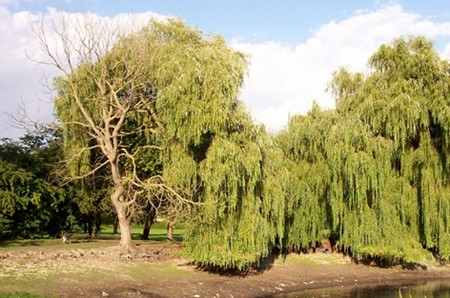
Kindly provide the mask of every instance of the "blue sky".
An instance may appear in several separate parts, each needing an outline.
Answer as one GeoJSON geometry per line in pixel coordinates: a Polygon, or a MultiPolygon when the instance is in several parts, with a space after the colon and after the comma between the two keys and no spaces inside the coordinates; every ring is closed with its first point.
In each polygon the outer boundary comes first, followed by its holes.
{"type": "MultiPolygon", "coordinates": [[[[228,39],[239,37],[249,39],[255,38],[275,40],[288,43],[298,42],[305,39],[311,30],[323,23],[333,19],[339,20],[347,17],[356,10],[365,9],[370,1],[299,1],[291,0],[281,1],[265,0],[259,1],[251,0],[231,1],[205,0],[189,1],[177,0],[141,1],[137,0],[125,1],[115,0],[111,1],[105,0],[95,0],[93,1],[24,1],[14,7],[14,11],[27,10],[35,12],[44,11],[47,7],[51,7],[70,12],[82,12],[89,11],[104,15],[113,16],[120,13],[133,13],[147,11],[153,11],[165,15],[172,15],[181,17],[191,25],[196,26],[206,31],[222,34],[228,39]]],[[[376,6],[375,1],[369,8],[376,6]]]]}
{"type": "Polygon", "coordinates": [[[0,137],[16,137],[24,132],[11,127],[10,114],[15,114],[22,103],[31,118],[47,121],[52,119],[51,98],[46,101],[38,100],[45,97],[41,83],[44,77],[51,78],[59,74],[53,70],[44,68],[30,61],[24,53],[40,57],[39,47],[30,29],[45,15],[47,19],[56,18],[64,11],[72,14],[89,12],[95,16],[107,16],[111,22],[116,22],[119,16],[132,19],[139,17],[146,19],[155,15],[181,17],[190,25],[198,28],[205,32],[223,35],[231,46],[250,55],[251,65],[240,98],[248,107],[256,121],[265,124],[269,130],[276,131],[286,126],[289,115],[297,113],[306,113],[314,100],[325,108],[333,108],[334,100],[325,90],[333,71],[342,66],[354,71],[364,71],[367,59],[381,44],[391,42],[394,38],[415,35],[424,35],[436,42],[436,48],[444,59],[450,58],[450,6],[447,1],[400,0],[396,1],[342,1],[246,0],[178,0],[130,0],[126,1],[112,0],[88,0],[84,1],[66,0],[0,0],[0,83],[0,88],[3,92],[0,102],[0,137]]]}
{"type": "Polygon", "coordinates": [[[205,31],[220,34],[229,40],[237,38],[250,41],[273,40],[289,44],[293,44],[303,41],[311,35],[311,31],[332,20],[337,21],[343,20],[358,12],[376,9],[388,5],[396,3],[401,5],[405,11],[420,13],[430,19],[437,20],[445,20],[450,18],[449,1],[435,0],[431,2],[420,0],[398,1],[377,1],[349,0],[331,1],[317,0],[313,1],[295,0],[196,0],[192,1],[184,0],[87,0],[80,1],[72,0],[32,0],[30,1],[10,1],[9,7],[15,12],[22,11],[41,12],[50,7],[69,12],[91,12],[112,17],[121,13],[138,13],[148,11],[152,11],[160,14],[181,17],[189,24],[205,31]]]}

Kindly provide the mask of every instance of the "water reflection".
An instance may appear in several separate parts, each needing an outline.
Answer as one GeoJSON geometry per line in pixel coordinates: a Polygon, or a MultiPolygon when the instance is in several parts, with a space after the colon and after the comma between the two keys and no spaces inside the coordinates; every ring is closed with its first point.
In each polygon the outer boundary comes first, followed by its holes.
{"type": "Polygon", "coordinates": [[[312,290],[307,290],[273,296],[279,298],[292,298],[296,297],[301,298],[308,298],[331,297],[341,298],[345,297],[360,298],[439,298],[450,298],[450,281],[438,281],[436,282],[429,282],[420,284],[397,286],[389,286],[366,288],[368,287],[344,287],[328,288],[312,290]]]}

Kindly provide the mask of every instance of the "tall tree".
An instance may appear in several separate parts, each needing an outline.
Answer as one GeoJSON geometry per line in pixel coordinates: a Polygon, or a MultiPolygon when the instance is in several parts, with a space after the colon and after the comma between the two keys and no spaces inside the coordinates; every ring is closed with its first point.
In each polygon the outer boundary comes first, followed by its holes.
{"type": "MultiPolygon", "coordinates": [[[[414,37],[407,40],[397,39],[390,45],[384,45],[371,57],[369,63],[373,71],[367,76],[360,74],[351,74],[344,70],[337,72],[332,83],[332,89],[337,98],[339,112],[347,114],[353,114],[367,125],[374,136],[385,138],[392,142],[391,165],[392,174],[383,193],[383,197],[392,199],[392,210],[399,216],[401,224],[408,230],[413,239],[417,239],[423,247],[437,252],[446,259],[450,258],[450,238],[449,155],[449,137],[450,128],[448,120],[450,115],[450,65],[447,60],[442,60],[430,41],[422,37],[414,37]]],[[[384,215],[392,214],[385,208],[384,215]]],[[[399,232],[398,228],[389,227],[399,232]]]]}
{"type": "MultiPolygon", "coordinates": [[[[181,205],[186,206],[193,193],[179,183],[165,182],[159,172],[160,154],[173,150],[175,137],[185,141],[184,146],[199,157],[204,153],[201,148],[209,127],[222,127],[235,126],[228,107],[236,104],[228,98],[236,94],[242,81],[243,57],[234,53],[221,38],[204,36],[200,31],[189,28],[179,20],[168,20],[162,23],[153,21],[139,31],[125,35],[117,28],[108,27],[105,23],[85,19],[85,22],[71,23],[63,22],[63,28],[56,33],[64,51],[62,55],[53,51],[44,33],[39,34],[42,47],[53,65],[64,73],[56,82],[58,94],[55,104],[57,114],[63,127],[65,155],[73,178],[87,178],[103,170],[112,190],[110,200],[118,215],[121,234],[120,244],[124,249],[133,250],[130,225],[131,216],[143,198],[155,208],[165,210],[181,210],[181,205]]],[[[185,176],[192,174],[186,167],[177,171],[187,170],[185,176]]],[[[195,175],[188,178],[196,180],[195,175]]]]}
{"type": "Polygon", "coordinates": [[[299,115],[292,117],[289,121],[287,130],[276,135],[275,139],[279,147],[284,153],[285,167],[288,172],[286,192],[285,225],[285,241],[283,245],[284,249],[298,251],[316,247],[316,244],[324,238],[327,230],[330,232],[333,226],[331,222],[331,208],[328,193],[331,175],[325,143],[328,139],[330,131],[337,119],[336,114],[332,111],[323,111],[315,104],[307,116],[299,115]]]}
{"type": "MultiPolygon", "coordinates": [[[[282,230],[283,220],[279,213],[284,211],[281,187],[276,180],[278,172],[284,172],[277,167],[281,153],[276,149],[262,127],[255,125],[238,96],[247,68],[247,61],[244,55],[229,48],[221,37],[214,37],[209,40],[202,40],[196,31],[173,37],[172,32],[177,29],[169,27],[161,34],[161,38],[167,42],[163,64],[165,78],[156,87],[160,91],[157,106],[161,121],[165,123],[163,169],[165,181],[184,194],[199,203],[191,215],[191,219],[186,227],[185,239],[187,254],[203,265],[210,265],[226,268],[243,268],[267,256],[283,235],[282,230]],[[273,187],[268,187],[264,181],[269,177],[273,187]]],[[[177,22],[171,26],[180,27],[177,22]]]]}
{"type": "Polygon", "coordinates": [[[183,148],[182,144],[171,152],[173,162],[166,165],[169,176],[179,183],[185,183],[185,188],[194,190],[194,199],[202,204],[195,211],[185,232],[186,246],[187,253],[202,265],[224,268],[244,269],[253,264],[257,264],[271,253],[273,248],[283,242],[284,228],[284,191],[285,173],[280,152],[274,147],[262,128],[252,125],[247,115],[235,110],[235,117],[231,118],[233,123],[240,124],[236,130],[224,130],[213,134],[206,143],[202,144],[204,152],[200,156],[198,151],[190,152],[190,148],[183,148]],[[178,167],[179,171],[173,171],[173,167],[178,167]],[[183,166],[177,165],[180,161],[183,166]]]}

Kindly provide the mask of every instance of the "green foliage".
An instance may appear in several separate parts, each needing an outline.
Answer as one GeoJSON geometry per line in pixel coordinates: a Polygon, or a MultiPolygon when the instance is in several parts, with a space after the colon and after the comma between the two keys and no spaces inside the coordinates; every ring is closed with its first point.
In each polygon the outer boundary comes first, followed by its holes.
{"type": "Polygon", "coordinates": [[[450,211],[449,189],[448,134],[450,127],[446,115],[450,102],[448,91],[450,86],[449,63],[441,60],[429,41],[419,36],[408,40],[398,39],[390,45],[383,45],[370,59],[371,72],[366,76],[360,73],[352,74],[343,68],[335,73],[330,87],[337,101],[337,111],[322,111],[316,106],[306,117],[297,116],[290,119],[288,129],[277,137],[286,157],[292,162],[291,173],[294,180],[293,190],[298,192],[293,208],[288,209],[287,216],[293,219],[287,229],[295,230],[296,236],[289,238],[288,245],[296,248],[310,246],[318,236],[317,231],[322,228],[329,229],[332,235],[337,235],[339,246],[357,257],[377,257],[391,261],[417,261],[427,255],[424,248],[437,253],[444,259],[449,259],[450,211]],[[311,218],[305,221],[306,214],[314,214],[311,218]]]}
{"type": "MultiPolygon", "coordinates": [[[[277,206],[276,203],[284,202],[280,198],[266,195],[263,172],[267,159],[264,155],[264,149],[251,140],[242,139],[242,134],[234,134],[227,140],[218,138],[213,141],[208,149],[207,156],[200,164],[199,176],[201,180],[203,191],[198,194],[198,199],[205,204],[187,232],[186,238],[188,242],[187,247],[189,254],[195,257],[197,261],[205,265],[211,265],[226,268],[242,268],[258,261],[269,254],[274,245],[278,230],[276,226],[278,216],[277,211],[284,206],[277,206]]],[[[274,177],[270,177],[273,183],[275,184],[274,177]]]]}
{"type": "Polygon", "coordinates": [[[156,24],[148,34],[155,34],[164,45],[161,50],[164,54],[162,60],[154,59],[158,66],[154,80],[158,91],[157,110],[165,128],[163,137],[164,153],[164,181],[199,204],[194,213],[186,230],[186,253],[200,264],[228,268],[242,268],[258,261],[269,254],[278,234],[282,235],[282,220],[278,221],[279,211],[283,209],[283,200],[272,195],[283,195],[274,176],[276,168],[272,163],[271,155],[276,155],[275,148],[269,149],[270,139],[260,127],[255,126],[237,97],[247,66],[245,56],[229,48],[221,37],[206,37],[198,30],[186,28],[182,23],[176,21],[165,25],[156,24]],[[263,183],[267,178],[273,187],[270,191],[263,183]]]}
{"type": "Polygon", "coordinates": [[[0,238],[28,238],[59,235],[61,230],[69,228],[74,222],[77,209],[66,189],[59,187],[50,179],[49,175],[53,170],[55,162],[58,158],[58,140],[52,132],[42,132],[37,134],[28,134],[21,138],[20,143],[4,139],[0,145],[0,238]]]}

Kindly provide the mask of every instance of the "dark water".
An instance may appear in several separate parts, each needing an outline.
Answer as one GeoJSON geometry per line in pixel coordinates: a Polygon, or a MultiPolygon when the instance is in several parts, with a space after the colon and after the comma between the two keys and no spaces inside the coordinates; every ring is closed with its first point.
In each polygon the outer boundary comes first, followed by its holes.
{"type": "Polygon", "coordinates": [[[450,298],[450,280],[443,281],[439,281],[410,285],[394,286],[372,287],[344,287],[328,288],[312,290],[306,290],[273,296],[279,298],[292,298],[296,297],[301,298],[319,298],[326,297],[341,298],[345,297],[358,298],[433,298],[450,298]]]}

